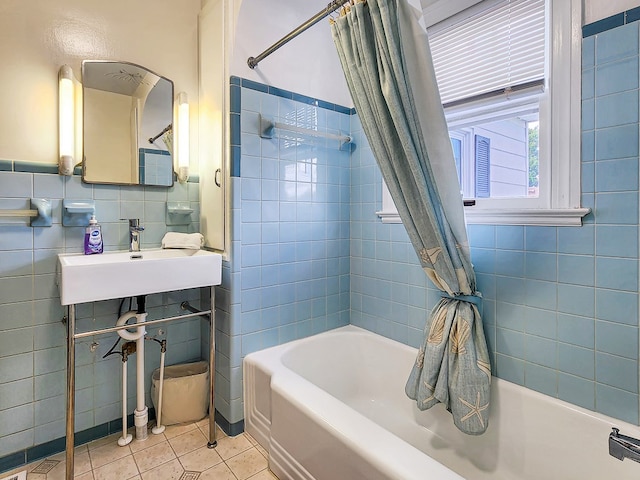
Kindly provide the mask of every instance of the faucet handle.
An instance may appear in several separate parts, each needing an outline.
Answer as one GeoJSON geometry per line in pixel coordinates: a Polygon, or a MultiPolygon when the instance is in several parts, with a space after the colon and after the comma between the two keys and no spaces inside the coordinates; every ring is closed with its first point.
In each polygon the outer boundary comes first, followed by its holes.
{"type": "Polygon", "coordinates": [[[134,229],[138,231],[141,231],[145,229],[139,225],[139,219],[135,218],[127,219],[122,218],[121,221],[128,220],[130,229],[134,229]]]}

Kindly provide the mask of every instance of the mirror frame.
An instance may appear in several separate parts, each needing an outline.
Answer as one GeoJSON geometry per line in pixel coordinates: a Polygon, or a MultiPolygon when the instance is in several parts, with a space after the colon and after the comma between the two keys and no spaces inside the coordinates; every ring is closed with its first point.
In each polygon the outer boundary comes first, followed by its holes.
{"type": "MultiPolygon", "coordinates": [[[[82,131],[82,182],[89,184],[118,185],[125,186],[146,186],[170,188],[175,184],[176,178],[175,166],[176,150],[175,132],[173,139],[173,144],[170,152],[171,160],[171,184],[154,184],[118,182],[86,180],[86,173],[85,136],[85,123],[86,113],[85,90],[85,64],[107,63],[114,64],[129,65],[146,71],[169,83],[171,92],[171,125],[176,126],[176,110],[175,87],[174,82],[170,79],[151,70],[144,66],[132,62],[113,60],[83,60],[81,69],[82,81],[82,131]]],[[[148,139],[142,138],[137,138],[137,151],[139,156],[142,147],[140,145],[148,139]]]]}

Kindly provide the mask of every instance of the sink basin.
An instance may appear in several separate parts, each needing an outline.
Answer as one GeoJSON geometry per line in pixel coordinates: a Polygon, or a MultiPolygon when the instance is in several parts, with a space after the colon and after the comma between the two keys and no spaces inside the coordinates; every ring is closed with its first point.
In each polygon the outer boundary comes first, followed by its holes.
{"type": "Polygon", "coordinates": [[[221,284],[221,264],[222,258],[220,254],[203,250],[171,249],[151,249],[138,252],[120,251],[92,255],[74,254],[59,254],[58,283],[62,306],[116,298],[122,298],[161,292],[216,285],[221,284]]]}

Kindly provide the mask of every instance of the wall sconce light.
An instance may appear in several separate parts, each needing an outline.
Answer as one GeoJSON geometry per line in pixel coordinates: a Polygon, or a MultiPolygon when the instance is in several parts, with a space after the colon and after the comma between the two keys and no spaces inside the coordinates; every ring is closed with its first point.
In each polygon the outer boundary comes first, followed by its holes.
{"type": "Polygon", "coordinates": [[[74,168],[74,157],[76,145],[75,136],[75,81],[71,67],[64,65],[59,69],[59,96],[58,100],[59,118],[59,174],[64,175],[72,175],[74,168]]]}
{"type": "Polygon", "coordinates": [[[178,118],[177,141],[177,146],[176,150],[177,156],[177,178],[180,183],[185,183],[189,177],[189,107],[187,94],[183,92],[179,93],[177,98],[178,104],[178,118]]]}

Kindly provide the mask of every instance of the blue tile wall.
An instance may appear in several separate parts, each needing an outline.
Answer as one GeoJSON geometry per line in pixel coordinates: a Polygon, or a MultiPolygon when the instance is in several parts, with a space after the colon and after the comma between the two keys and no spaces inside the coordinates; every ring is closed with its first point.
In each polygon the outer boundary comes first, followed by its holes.
{"type": "MultiPolygon", "coordinates": [[[[382,224],[375,214],[381,204],[380,175],[357,117],[351,109],[237,77],[231,77],[232,244],[229,258],[223,262],[223,282],[216,290],[217,327],[216,404],[224,424],[242,428],[242,359],[247,353],[349,323],[417,347],[426,318],[439,295],[424,276],[402,225],[382,224]],[[257,136],[257,113],[303,127],[353,135],[357,147],[350,153],[340,150],[336,144],[281,134],[270,140],[257,136]]],[[[469,225],[469,234],[479,287],[484,296],[483,317],[495,375],[566,401],[638,424],[638,305],[639,261],[638,161],[639,83],[638,8],[584,28],[582,91],[583,104],[582,159],[583,205],[594,208],[581,227],[540,227],[469,225]]],[[[11,468],[45,446],[55,444],[64,433],[64,330],[59,321],[63,314],[54,283],[57,252],[80,251],[82,229],[61,227],[59,221],[48,229],[33,229],[18,220],[0,226],[0,426],[0,469],[11,468]]],[[[62,198],[94,198],[108,249],[126,248],[127,227],[119,218],[140,217],[145,225],[144,247],[157,246],[166,229],[162,214],[166,200],[189,200],[198,210],[198,184],[168,188],[83,185],[78,178],[57,177],[54,166],[46,169],[19,161],[0,160],[0,208],[22,208],[30,196],[52,198],[58,220],[62,198]]],[[[114,337],[100,337],[97,352],[89,352],[90,338],[77,348],[77,428],[102,431],[119,416],[119,369],[101,355],[110,347],[114,337]]],[[[168,363],[195,358],[208,349],[208,324],[196,321],[168,327],[168,363]]],[[[199,301],[199,291],[184,291],[149,298],[151,318],[175,314],[181,300],[199,301]]],[[[118,305],[113,301],[78,306],[79,324],[112,325],[118,305]]],[[[149,369],[157,365],[157,352],[150,348],[149,369]]]]}
{"type": "Polygon", "coordinates": [[[231,77],[231,140],[233,152],[231,188],[232,242],[231,257],[223,263],[223,284],[217,289],[218,329],[218,374],[225,379],[216,388],[217,409],[232,425],[243,419],[242,385],[242,358],[251,352],[344,325],[349,323],[350,260],[349,253],[350,152],[337,142],[277,130],[273,139],[262,139],[258,133],[258,114],[299,127],[337,134],[349,134],[351,109],[237,77],[231,77]]]}
{"type": "MultiPolygon", "coordinates": [[[[167,201],[189,201],[195,210],[199,210],[199,183],[175,184],[173,188],[94,185],[83,184],[78,176],[64,177],[50,173],[50,166],[3,161],[0,167],[0,208],[28,208],[30,196],[51,199],[53,206],[53,223],[52,227],[31,228],[25,219],[1,218],[0,227],[0,467],[12,468],[36,452],[46,455],[53,453],[47,448],[60,448],[65,434],[66,330],[61,321],[66,309],[61,308],[56,282],[57,253],[81,252],[84,232],[82,227],[62,227],[61,222],[61,206],[63,198],[90,198],[95,201],[97,219],[102,223],[106,250],[128,249],[128,224],[119,218],[139,218],[145,227],[141,242],[144,248],[159,247],[162,236],[170,229],[183,228],[187,231],[200,231],[198,222],[186,227],[166,227],[164,214],[167,201]]],[[[119,357],[101,358],[115,342],[116,334],[86,338],[79,342],[76,353],[76,430],[91,431],[121,417],[121,369],[119,357]],[[99,344],[93,353],[89,347],[94,340],[99,344]]],[[[193,320],[149,329],[152,335],[164,328],[168,342],[167,365],[200,358],[200,320],[193,320]]],[[[78,329],[114,326],[120,301],[113,300],[79,305],[77,309],[78,329]]],[[[147,304],[150,318],[162,318],[182,314],[179,305],[185,299],[199,306],[200,291],[196,289],[149,296],[147,304]]],[[[148,373],[159,366],[159,350],[150,345],[147,349],[146,364],[148,373]]],[[[135,389],[135,362],[130,362],[129,410],[133,412],[135,389]]],[[[147,397],[147,405],[153,405],[147,397]]]]}
{"type": "MultiPolygon", "coordinates": [[[[583,131],[582,168],[584,205],[594,208],[582,227],[549,227],[468,225],[469,237],[480,290],[484,296],[484,325],[496,376],[561,399],[638,425],[638,358],[639,217],[638,206],[638,92],[639,82],[638,22],[622,24],[592,33],[583,40],[583,131]]],[[[366,144],[356,115],[352,119],[352,134],[359,139],[359,149],[352,154],[351,213],[351,323],[416,346],[421,342],[424,321],[438,294],[427,284],[402,226],[381,224],[374,213],[382,206],[379,196],[380,173],[366,144]]]]}
{"type": "Polygon", "coordinates": [[[173,173],[172,158],[169,152],[165,150],[141,148],[139,150],[139,173],[140,183],[145,185],[168,186],[173,185],[173,173]]]}

